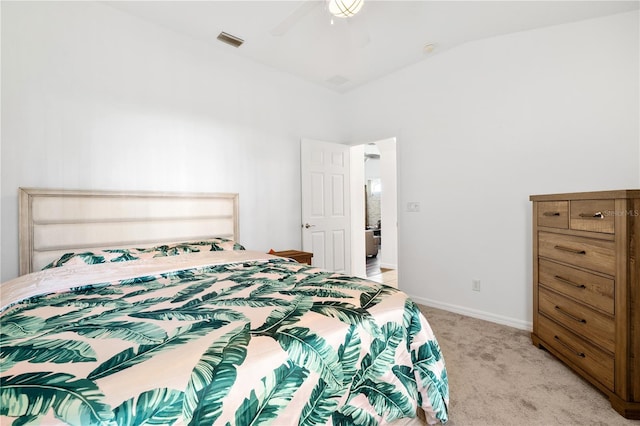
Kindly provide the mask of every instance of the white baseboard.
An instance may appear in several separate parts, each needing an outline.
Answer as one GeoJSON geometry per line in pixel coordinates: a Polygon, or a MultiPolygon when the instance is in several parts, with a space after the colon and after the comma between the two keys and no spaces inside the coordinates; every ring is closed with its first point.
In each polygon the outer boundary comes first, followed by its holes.
{"type": "Polygon", "coordinates": [[[527,331],[532,331],[532,323],[530,322],[494,314],[465,307],[437,301],[420,297],[409,295],[413,301],[419,304],[444,310],[475,318],[484,320],[508,326],[527,331]]]}
{"type": "Polygon", "coordinates": [[[397,269],[397,265],[395,264],[393,264],[383,263],[382,262],[379,264],[380,268],[391,269],[397,269]]]}

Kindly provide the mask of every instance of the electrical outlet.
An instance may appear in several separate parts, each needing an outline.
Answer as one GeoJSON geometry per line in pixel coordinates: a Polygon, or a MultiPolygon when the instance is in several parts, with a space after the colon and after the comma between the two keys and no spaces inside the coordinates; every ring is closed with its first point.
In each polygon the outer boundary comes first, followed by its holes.
{"type": "Polygon", "coordinates": [[[481,291],[481,282],[479,279],[475,279],[473,280],[472,281],[472,290],[475,291],[481,291]]]}

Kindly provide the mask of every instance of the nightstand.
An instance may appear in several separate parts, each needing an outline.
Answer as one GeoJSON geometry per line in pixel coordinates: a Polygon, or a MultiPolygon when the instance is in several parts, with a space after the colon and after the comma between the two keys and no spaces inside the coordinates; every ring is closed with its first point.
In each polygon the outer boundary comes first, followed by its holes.
{"type": "Polygon", "coordinates": [[[290,258],[300,263],[304,263],[310,265],[312,264],[313,253],[295,250],[275,251],[272,250],[268,253],[280,257],[290,258]]]}

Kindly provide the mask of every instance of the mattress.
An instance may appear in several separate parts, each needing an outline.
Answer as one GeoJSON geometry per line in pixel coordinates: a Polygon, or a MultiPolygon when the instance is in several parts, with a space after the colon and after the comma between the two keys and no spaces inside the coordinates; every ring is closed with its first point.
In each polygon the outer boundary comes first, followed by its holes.
{"type": "Polygon", "coordinates": [[[96,255],[83,256],[83,262],[67,262],[2,283],[0,399],[0,424],[24,424],[123,425],[156,424],[302,425],[338,424],[378,425],[416,416],[416,409],[423,409],[430,424],[447,422],[449,393],[446,366],[436,338],[425,318],[404,292],[369,280],[325,271],[295,261],[246,250],[198,251],[184,250],[171,257],[165,251],[161,257],[123,256],[93,264],[96,255]]]}

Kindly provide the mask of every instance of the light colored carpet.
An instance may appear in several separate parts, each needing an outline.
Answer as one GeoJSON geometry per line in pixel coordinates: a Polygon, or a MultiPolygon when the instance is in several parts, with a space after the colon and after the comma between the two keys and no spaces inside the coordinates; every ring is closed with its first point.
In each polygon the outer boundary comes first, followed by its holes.
{"type": "Polygon", "coordinates": [[[447,426],[554,425],[573,425],[640,426],[640,421],[627,420],[612,409],[606,396],[566,367],[549,353],[534,346],[531,341],[529,332],[429,307],[419,306],[433,328],[443,353],[450,383],[450,419],[447,426]]]}

